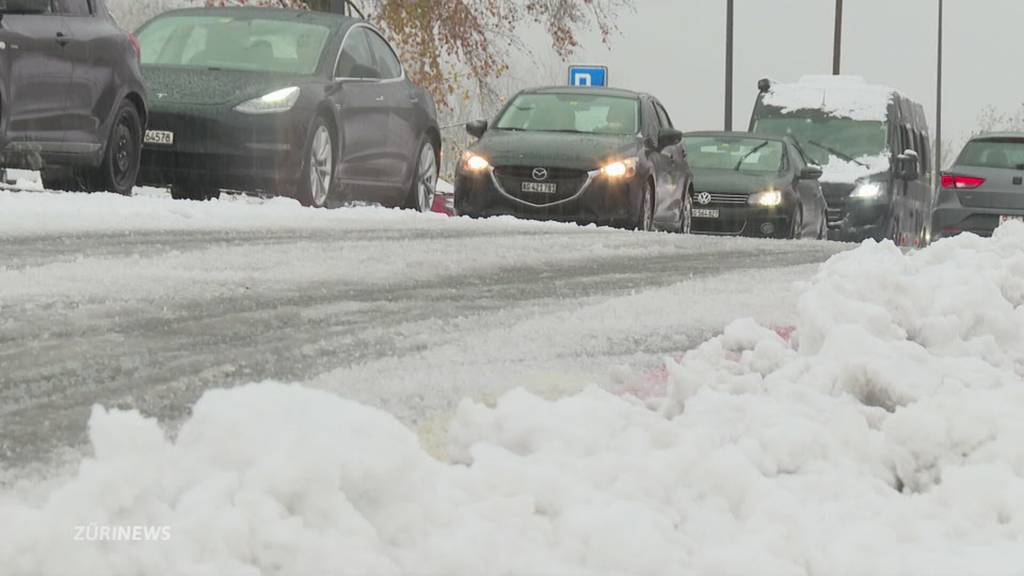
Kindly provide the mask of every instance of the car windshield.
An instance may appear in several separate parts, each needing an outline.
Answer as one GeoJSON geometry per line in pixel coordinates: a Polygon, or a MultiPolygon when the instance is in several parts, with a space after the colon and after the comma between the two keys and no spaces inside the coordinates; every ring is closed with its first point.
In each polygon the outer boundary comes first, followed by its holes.
{"type": "Polygon", "coordinates": [[[619,135],[636,135],[639,131],[639,101],[635,98],[578,93],[559,94],[524,94],[517,97],[506,109],[496,125],[497,129],[545,132],[562,132],[619,135]]]}
{"type": "Polygon", "coordinates": [[[757,119],[753,132],[778,136],[790,136],[797,140],[808,157],[816,164],[828,165],[831,157],[837,157],[846,161],[853,161],[863,158],[882,156],[886,153],[888,129],[886,122],[854,120],[846,118],[835,118],[821,115],[811,116],[786,115],[757,119]]]}
{"type": "Polygon", "coordinates": [[[985,168],[1008,169],[1024,170],[1024,138],[997,138],[991,139],[976,140],[967,144],[957,161],[958,165],[985,168]]]}
{"type": "Polygon", "coordinates": [[[175,15],[156,19],[139,31],[142,64],[191,68],[235,70],[309,75],[315,72],[330,32],[328,26],[273,19],[243,18],[207,15],[175,15]]]}
{"type": "Polygon", "coordinates": [[[689,137],[684,139],[684,144],[687,151],[690,166],[697,169],[711,169],[761,173],[775,173],[783,170],[784,147],[782,142],[751,138],[707,137],[689,137]]]}

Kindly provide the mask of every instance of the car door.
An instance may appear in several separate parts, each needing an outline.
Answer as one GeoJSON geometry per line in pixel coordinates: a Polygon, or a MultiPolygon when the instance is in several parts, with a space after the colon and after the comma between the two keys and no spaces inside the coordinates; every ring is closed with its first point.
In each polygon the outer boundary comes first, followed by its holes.
{"type": "Polygon", "coordinates": [[[339,168],[339,176],[342,181],[353,185],[348,188],[348,198],[359,200],[377,200],[386,181],[388,165],[387,154],[389,111],[376,60],[370,48],[369,40],[370,28],[357,24],[349,30],[342,44],[335,70],[334,88],[331,97],[340,112],[342,132],[340,147],[341,164],[339,168]]]}
{"type": "Polygon", "coordinates": [[[681,187],[683,158],[682,157],[682,145],[670,146],[662,150],[657,150],[657,146],[660,130],[673,128],[671,120],[661,103],[653,98],[650,102],[656,121],[656,125],[651,127],[654,131],[651,136],[654,144],[654,156],[658,174],[657,180],[656,219],[661,224],[676,222],[679,218],[682,207],[681,187]]]}
{"type": "Polygon", "coordinates": [[[114,35],[118,32],[106,19],[97,17],[94,0],[58,0],[58,5],[64,19],[68,42],[66,49],[72,63],[72,72],[66,96],[65,135],[65,149],[79,153],[93,152],[104,146],[106,135],[101,132],[115,105],[118,96],[114,72],[116,59],[126,57],[118,49],[119,45],[114,35]]]}
{"type": "Polygon", "coordinates": [[[30,3],[23,0],[22,4],[30,4],[39,12],[4,14],[0,24],[1,57],[4,61],[5,100],[3,104],[7,145],[13,142],[30,143],[43,151],[51,151],[59,148],[64,136],[63,116],[66,101],[65,96],[72,70],[64,45],[66,37],[63,21],[52,0],[39,0],[30,3]]]}
{"type": "Polygon", "coordinates": [[[420,135],[417,129],[418,122],[416,105],[418,101],[404,77],[403,69],[395,52],[382,36],[375,31],[370,31],[368,37],[381,74],[380,88],[388,106],[388,138],[386,155],[385,180],[394,186],[398,195],[403,195],[407,192],[411,174],[415,172],[420,135]]]}

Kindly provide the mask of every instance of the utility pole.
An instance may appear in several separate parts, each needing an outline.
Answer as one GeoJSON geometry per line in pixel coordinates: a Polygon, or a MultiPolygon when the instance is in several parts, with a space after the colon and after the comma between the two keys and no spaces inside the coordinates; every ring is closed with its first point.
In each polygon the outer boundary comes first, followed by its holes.
{"type": "Polygon", "coordinates": [[[733,127],[733,97],[734,93],[733,82],[734,32],[734,0],[727,0],[726,35],[726,59],[725,82],[725,131],[732,131],[733,127]]]}
{"type": "Polygon", "coordinates": [[[833,71],[833,75],[841,75],[842,48],[843,16],[843,0],[836,0],[835,19],[834,46],[833,71]]]}
{"type": "Polygon", "coordinates": [[[942,158],[942,151],[943,147],[942,136],[943,102],[942,98],[943,92],[943,54],[944,32],[944,0],[938,0],[938,41],[937,64],[936,125],[935,158],[933,170],[934,184],[936,190],[941,182],[942,158]]]}

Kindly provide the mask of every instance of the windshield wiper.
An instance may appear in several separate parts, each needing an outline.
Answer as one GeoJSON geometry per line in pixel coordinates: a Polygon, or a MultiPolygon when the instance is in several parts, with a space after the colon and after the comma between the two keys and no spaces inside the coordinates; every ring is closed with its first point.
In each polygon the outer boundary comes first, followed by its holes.
{"type": "Polygon", "coordinates": [[[867,164],[833,148],[812,140],[807,140],[808,143],[828,152],[833,155],[843,160],[855,163],[866,168],[870,168],[867,164]]]}
{"type": "Polygon", "coordinates": [[[768,140],[764,142],[755,147],[749,152],[743,156],[735,166],[734,171],[739,172],[744,162],[749,158],[758,152],[769,144],[768,140]]]}

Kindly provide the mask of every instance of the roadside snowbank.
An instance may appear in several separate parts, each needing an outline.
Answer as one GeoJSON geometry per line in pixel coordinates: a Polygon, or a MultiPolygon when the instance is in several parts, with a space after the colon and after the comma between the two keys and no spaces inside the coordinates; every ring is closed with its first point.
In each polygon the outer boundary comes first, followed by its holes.
{"type": "Polygon", "coordinates": [[[451,425],[448,464],[432,460],[411,433],[389,415],[319,391],[268,383],[206,394],[174,441],[168,440],[157,423],[134,414],[95,409],[89,427],[95,453],[63,487],[32,500],[19,490],[0,495],[0,568],[11,574],[521,574],[1019,574],[1024,564],[1024,323],[1024,225],[1013,223],[988,240],[968,236],[946,240],[918,253],[905,254],[889,244],[869,244],[831,259],[802,291],[798,332],[789,340],[749,320],[738,321],[678,362],[668,361],[670,393],[659,410],[595,389],[553,403],[520,391],[507,394],[493,408],[465,401],[451,425]],[[75,526],[170,526],[169,541],[74,541],[75,526]]]}

